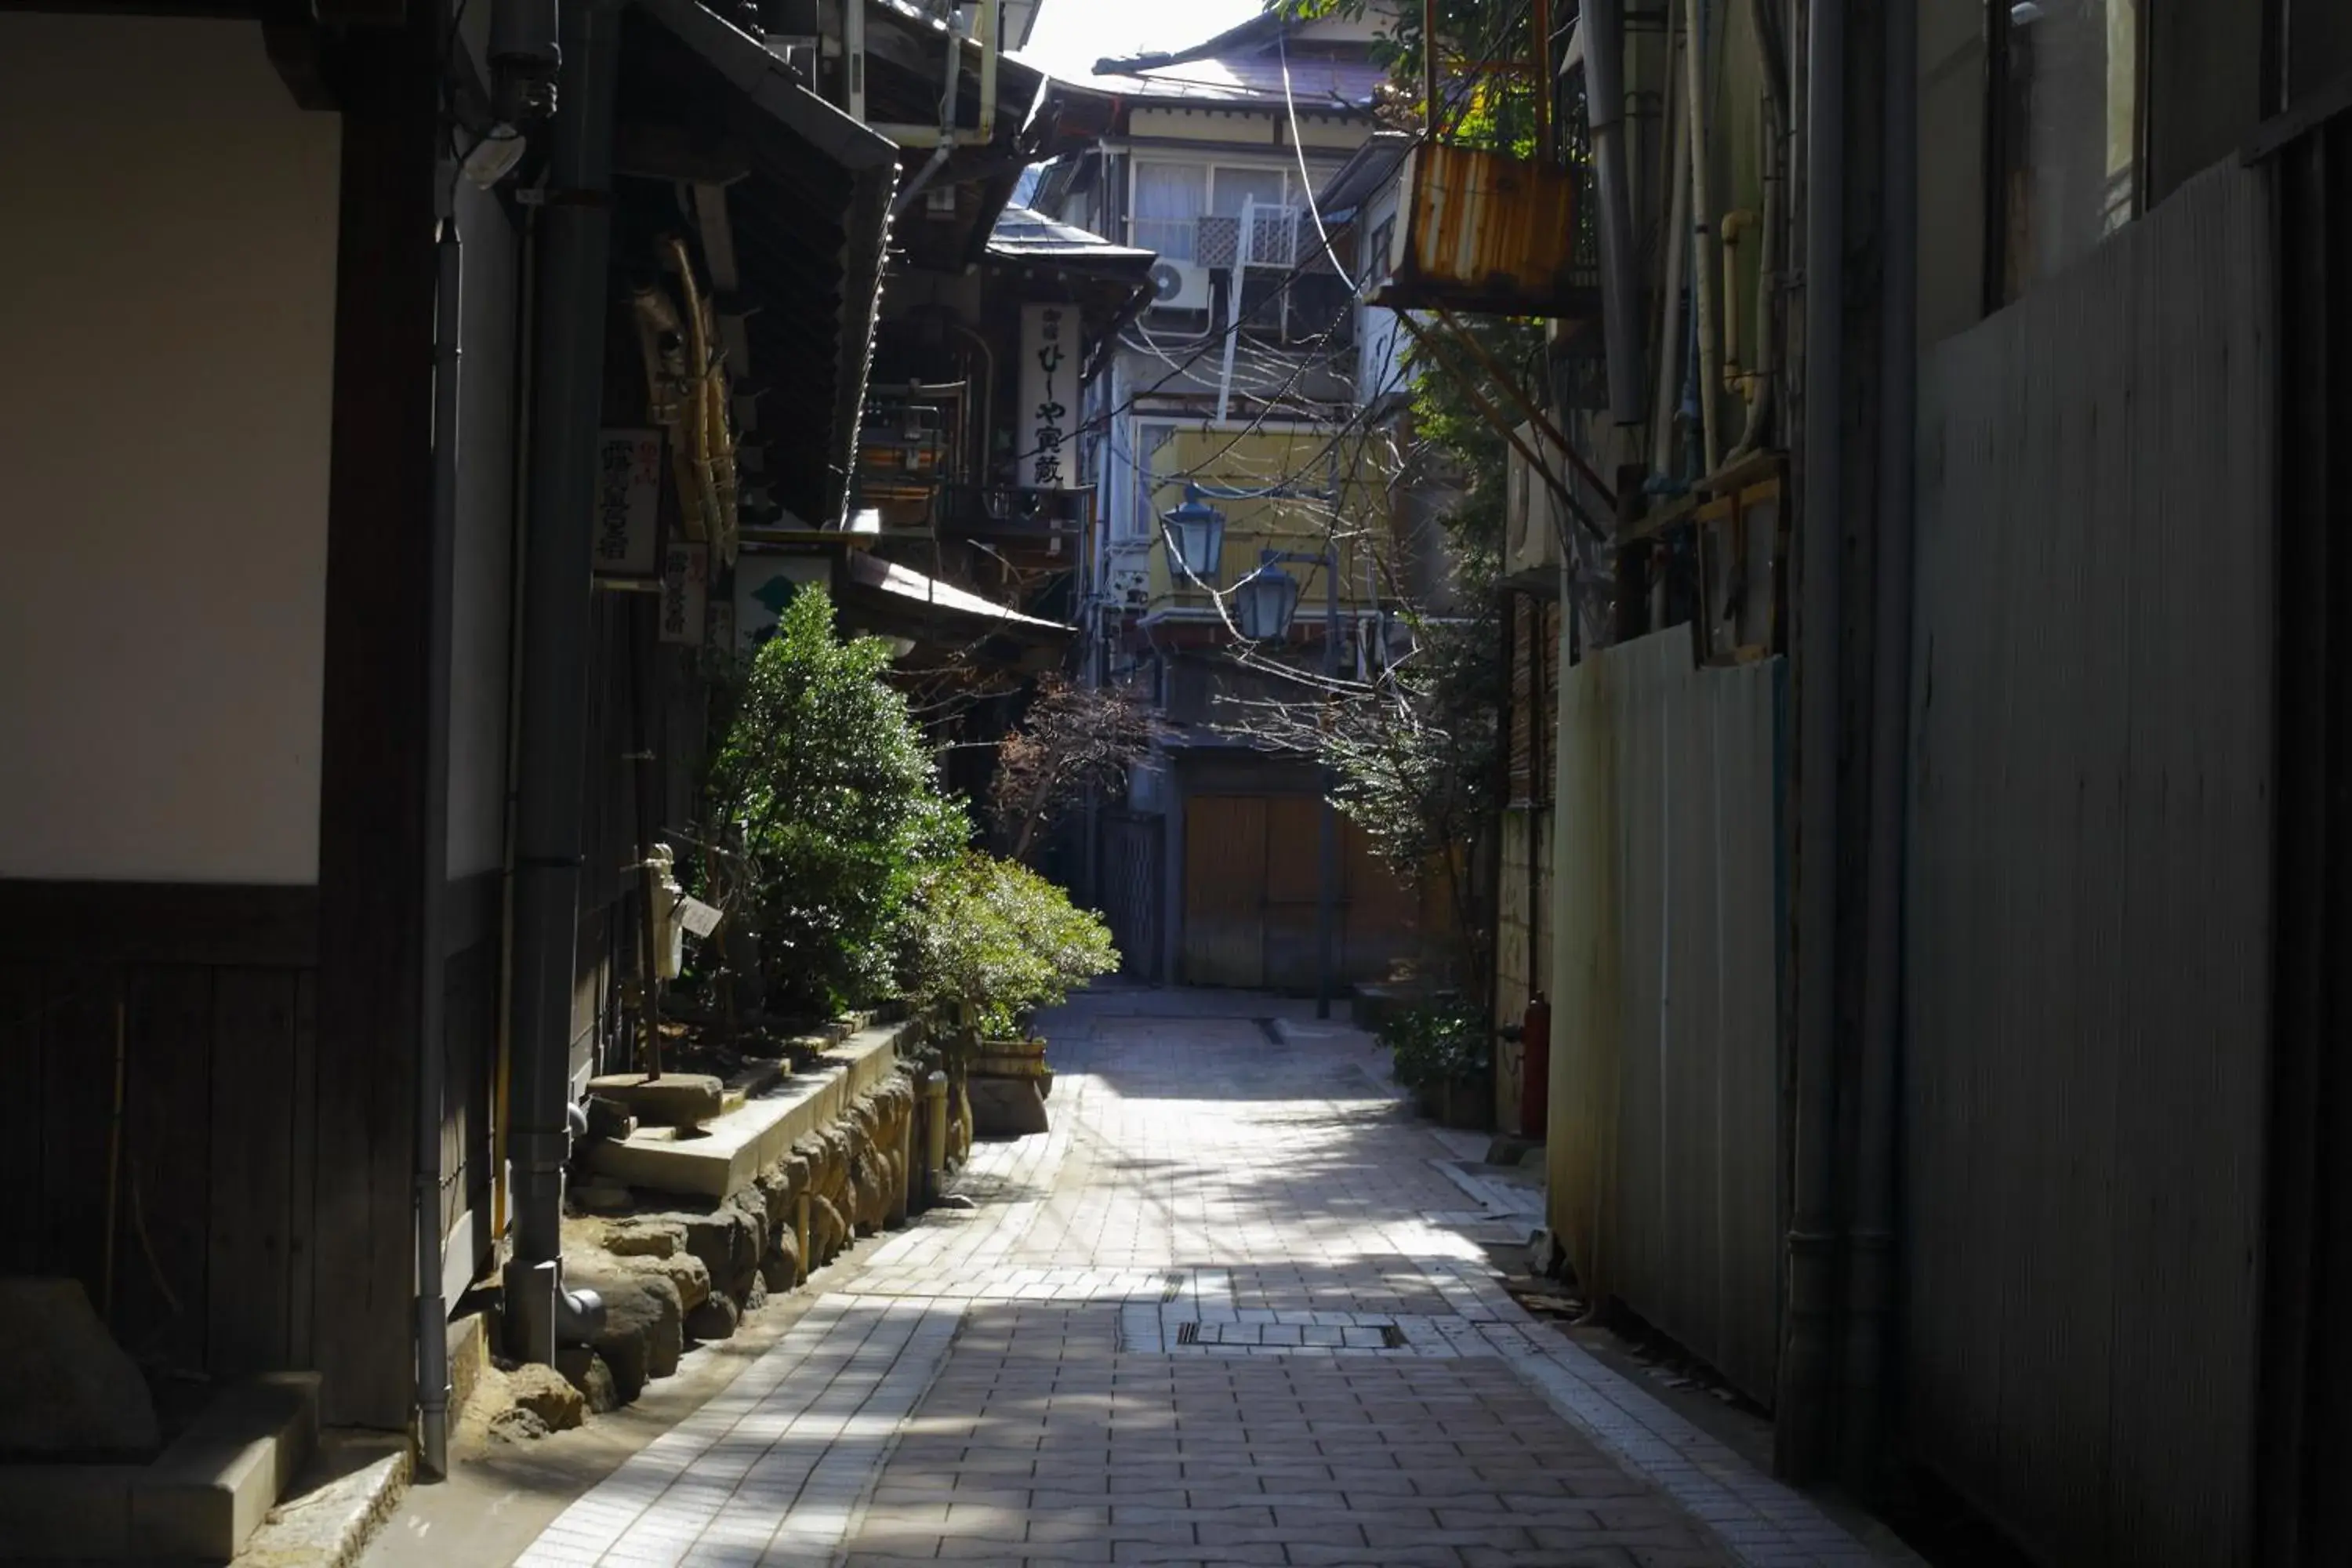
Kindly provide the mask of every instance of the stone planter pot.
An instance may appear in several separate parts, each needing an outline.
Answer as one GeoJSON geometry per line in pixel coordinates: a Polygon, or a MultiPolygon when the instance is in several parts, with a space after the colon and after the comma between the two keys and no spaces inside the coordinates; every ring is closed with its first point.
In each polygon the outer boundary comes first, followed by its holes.
{"type": "Polygon", "coordinates": [[[1029,1079],[1036,1084],[1041,1096],[1050,1095],[1053,1074],[1045,1061],[1046,1041],[1034,1037],[1022,1039],[991,1040],[982,1042],[971,1062],[970,1072],[973,1078],[1029,1079]]]}
{"type": "Polygon", "coordinates": [[[1416,1088],[1413,1100],[1419,1114],[1447,1128],[1472,1131],[1486,1129],[1491,1120],[1489,1099],[1483,1078],[1464,1078],[1416,1088]]]}

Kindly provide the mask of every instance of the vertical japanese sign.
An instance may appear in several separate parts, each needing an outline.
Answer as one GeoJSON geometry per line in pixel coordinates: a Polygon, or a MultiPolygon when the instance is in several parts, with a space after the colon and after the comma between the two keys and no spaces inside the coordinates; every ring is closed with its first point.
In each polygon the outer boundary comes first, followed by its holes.
{"type": "Polygon", "coordinates": [[[662,552],[662,576],[659,634],[661,642],[692,647],[703,644],[708,609],[709,551],[706,543],[678,541],[668,543],[662,552]]]}
{"type": "Polygon", "coordinates": [[[1077,406],[1078,316],[1075,307],[1060,304],[1027,304],[1022,310],[1022,348],[1016,484],[1037,489],[1064,489],[1073,483],[1071,442],[1077,406]]]}
{"type": "Polygon", "coordinates": [[[604,430],[598,437],[593,566],[598,574],[650,578],[656,571],[656,532],[660,495],[662,439],[657,432],[646,430],[604,430]]]}

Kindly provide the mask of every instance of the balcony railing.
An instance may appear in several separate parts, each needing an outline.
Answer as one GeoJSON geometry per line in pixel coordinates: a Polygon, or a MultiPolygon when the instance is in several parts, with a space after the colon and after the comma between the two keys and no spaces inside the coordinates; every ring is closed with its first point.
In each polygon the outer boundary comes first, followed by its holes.
{"type": "Polygon", "coordinates": [[[1331,272],[1337,270],[1315,225],[1313,215],[1302,207],[1281,205],[1250,206],[1244,216],[1209,215],[1181,218],[1136,217],[1131,224],[1132,243],[1170,259],[1193,262],[1211,269],[1255,268],[1331,272]]]}

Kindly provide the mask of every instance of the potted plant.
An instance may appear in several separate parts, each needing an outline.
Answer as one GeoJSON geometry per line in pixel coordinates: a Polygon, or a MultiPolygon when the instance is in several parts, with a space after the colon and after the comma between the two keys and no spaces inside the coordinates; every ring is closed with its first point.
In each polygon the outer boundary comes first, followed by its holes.
{"type": "Polygon", "coordinates": [[[1487,1123],[1487,1083],[1493,1062],[1489,1031],[1481,1009],[1457,997],[1396,1010],[1384,1020],[1379,1036],[1391,1051],[1393,1078],[1412,1092],[1420,1113],[1448,1127],[1478,1128],[1487,1123]]]}

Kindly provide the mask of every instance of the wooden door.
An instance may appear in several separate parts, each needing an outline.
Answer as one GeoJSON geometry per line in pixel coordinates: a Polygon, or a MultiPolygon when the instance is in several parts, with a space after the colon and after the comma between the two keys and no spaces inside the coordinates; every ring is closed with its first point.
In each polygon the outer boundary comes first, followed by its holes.
{"type": "Polygon", "coordinates": [[[1265,909],[1267,799],[1255,796],[1195,795],[1185,802],[1183,980],[1190,984],[1256,989],[1265,983],[1265,909]]]}
{"type": "MultiPolygon", "coordinates": [[[[1320,890],[1320,823],[1318,800],[1312,796],[1289,795],[1267,797],[1263,881],[1264,914],[1263,984],[1276,989],[1295,990],[1315,986],[1318,971],[1318,923],[1320,890]]],[[[1336,963],[1338,933],[1334,933],[1336,963]]]]}

